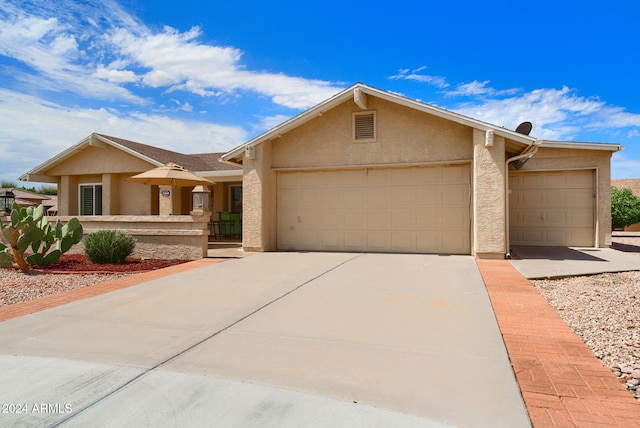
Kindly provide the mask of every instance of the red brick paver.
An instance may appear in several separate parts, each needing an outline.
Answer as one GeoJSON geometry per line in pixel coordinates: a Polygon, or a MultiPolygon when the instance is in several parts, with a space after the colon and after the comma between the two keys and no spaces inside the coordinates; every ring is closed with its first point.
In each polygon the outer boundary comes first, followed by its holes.
{"type": "Polygon", "coordinates": [[[640,427],[640,405],[614,376],[610,370],[603,365],[538,292],[507,260],[476,260],[487,288],[517,380],[534,427],[640,427]]]}
{"type": "Polygon", "coordinates": [[[177,273],[186,271],[227,260],[223,259],[204,258],[156,270],[144,272],[94,285],[80,288],[48,296],[38,299],[1,307],[0,308],[0,322],[44,310],[75,301],[92,297],[128,287],[177,273]]]}

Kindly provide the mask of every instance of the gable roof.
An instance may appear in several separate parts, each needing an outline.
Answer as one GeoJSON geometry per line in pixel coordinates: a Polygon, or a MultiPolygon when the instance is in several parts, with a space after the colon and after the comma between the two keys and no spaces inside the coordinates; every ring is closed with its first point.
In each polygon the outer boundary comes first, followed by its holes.
{"type": "Polygon", "coordinates": [[[184,154],[116,137],[95,133],[93,133],[78,143],[21,176],[18,180],[25,181],[53,181],[45,175],[46,170],[61,163],[89,146],[102,147],[109,145],[152,164],[157,167],[164,165],[169,162],[173,162],[193,172],[238,170],[238,167],[217,161],[223,153],[193,154],[184,154]]]}
{"type": "Polygon", "coordinates": [[[222,156],[221,160],[225,162],[231,162],[235,159],[240,159],[247,147],[254,147],[264,142],[275,138],[321,115],[340,104],[351,99],[362,108],[366,110],[366,96],[368,95],[376,97],[464,125],[485,131],[493,131],[494,134],[527,146],[537,143],[547,147],[552,147],[570,145],[569,148],[576,148],[617,151],[623,148],[618,145],[595,143],[570,143],[550,141],[541,141],[535,138],[453,112],[372,87],[361,83],[360,82],[302,113],[286,121],[267,132],[232,150],[222,156]]]}

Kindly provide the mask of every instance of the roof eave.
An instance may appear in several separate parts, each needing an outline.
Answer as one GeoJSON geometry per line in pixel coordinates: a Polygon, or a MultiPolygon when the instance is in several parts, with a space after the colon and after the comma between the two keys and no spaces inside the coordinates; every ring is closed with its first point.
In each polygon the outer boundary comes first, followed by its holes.
{"type": "Polygon", "coordinates": [[[540,145],[541,147],[556,148],[578,149],[591,150],[595,150],[615,152],[619,151],[624,149],[624,146],[616,144],[606,143],[577,142],[552,141],[542,140],[540,145]]]}
{"type": "Polygon", "coordinates": [[[361,83],[357,83],[332,97],[288,120],[244,144],[237,147],[221,156],[221,161],[229,161],[241,157],[246,147],[258,145],[265,141],[276,138],[296,127],[314,118],[322,115],[326,111],[345,101],[354,97],[354,93],[357,91],[421,111],[474,128],[486,131],[492,130],[495,134],[526,145],[533,145],[537,140],[535,138],[471,118],[398,95],[371,87],[361,83]]]}
{"type": "Polygon", "coordinates": [[[55,179],[44,174],[46,170],[61,163],[65,160],[89,146],[102,147],[106,144],[113,146],[125,152],[150,163],[156,166],[162,166],[162,163],[139,153],[115,142],[97,133],[93,133],[74,145],[48,160],[18,178],[18,180],[23,181],[50,182],[55,183],[55,179]]]}

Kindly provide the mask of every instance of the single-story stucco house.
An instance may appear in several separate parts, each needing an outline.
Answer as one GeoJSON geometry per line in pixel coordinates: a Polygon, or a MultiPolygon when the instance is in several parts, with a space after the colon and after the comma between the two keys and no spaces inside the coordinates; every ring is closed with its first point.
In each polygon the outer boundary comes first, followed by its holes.
{"type": "Polygon", "coordinates": [[[285,250],[470,254],[480,258],[504,258],[514,245],[608,247],[611,243],[610,200],[610,160],[612,154],[623,147],[613,144],[546,141],[486,123],[359,83],[220,157],[225,162],[231,162],[243,167],[243,245],[246,250],[266,251],[285,250]]]}
{"type": "MultiPolygon", "coordinates": [[[[635,196],[640,197],[640,178],[635,178],[633,179],[617,179],[611,180],[611,185],[620,189],[629,188],[635,196]]],[[[624,231],[636,232],[640,232],[640,223],[637,223],[624,228],[624,231]]]]}
{"type": "MultiPolygon", "coordinates": [[[[505,258],[513,245],[608,247],[611,243],[610,198],[610,161],[612,153],[622,149],[620,145],[537,140],[526,133],[513,131],[359,83],[227,153],[187,155],[95,133],[19,178],[23,180],[58,183],[60,215],[157,215],[158,188],[125,181],[128,177],[172,161],[216,183],[213,187],[211,212],[242,210],[242,240],[245,251],[334,251],[467,254],[482,258],[505,258]]],[[[190,207],[190,188],[183,188],[181,198],[181,214],[188,214],[190,207]]]]}
{"type": "MultiPolygon", "coordinates": [[[[58,187],[58,212],[60,216],[113,215],[158,215],[159,199],[158,186],[152,186],[126,181],[129,177],[172,162],[214,182],[211,190],[213,194],[211,212],[242,211],[242,171],[239,167],[219,162],[222,153],[184,154],[111,136],[93,133],[76,144],[33,169],[18,179],[25,181],[56,183],[58,187]]],[[[188,215],[191,209],[191,188],[176,189],[175,214],[188,215]]]]}

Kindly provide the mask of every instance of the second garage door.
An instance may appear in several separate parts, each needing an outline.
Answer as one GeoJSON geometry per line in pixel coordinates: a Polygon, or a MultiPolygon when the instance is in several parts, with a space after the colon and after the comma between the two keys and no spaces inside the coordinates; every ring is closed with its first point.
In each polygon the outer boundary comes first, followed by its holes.
{"type": "Polygon", "coordinates": [[[279,250],[347,251],[470,254],[470,166],[466,164],[442,166],[397,168],[380,168],[314,171],[279,172],[277,179],[277,246],[279,250]]]}
{"type": "Polygon", "coordinates": [[[510,174],[510,240],[512,245],[557,246],[593,246],[595,238],[594,227],[595,199],[594,170],[579,170],[575,171],[523,172],[510,174]]]}

